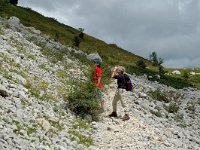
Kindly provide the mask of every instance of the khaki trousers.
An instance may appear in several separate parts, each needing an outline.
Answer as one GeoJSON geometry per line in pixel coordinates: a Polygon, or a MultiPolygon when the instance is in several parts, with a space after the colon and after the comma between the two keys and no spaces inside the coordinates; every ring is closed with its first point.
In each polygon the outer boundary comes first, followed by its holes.
{"type": "Polygon", "coordinates": [[[117,105],[118,101],[120,101],[123,108],[124,108],[124,112],[127,113],[127,106],[124,100],[124,95],[126,90],[124,89],[119,88],[118,90],[117,88],[112,104],[113,108],[113,112],[117,112],[117,105]]]}

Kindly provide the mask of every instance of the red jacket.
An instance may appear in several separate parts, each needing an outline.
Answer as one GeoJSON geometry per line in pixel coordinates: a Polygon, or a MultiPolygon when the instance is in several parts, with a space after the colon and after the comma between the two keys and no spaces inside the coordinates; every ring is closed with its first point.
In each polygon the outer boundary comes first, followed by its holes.
{"type": "Polygon", "coordinates": [[[102,77],[102,69],[96,65],[95,64],[94,78],[95,84],[96,82],[97,87],[101,89],[103,87],[102,82],[102,80],[100,80],[99,84],[98,81],[98,77],[102,77]]]}

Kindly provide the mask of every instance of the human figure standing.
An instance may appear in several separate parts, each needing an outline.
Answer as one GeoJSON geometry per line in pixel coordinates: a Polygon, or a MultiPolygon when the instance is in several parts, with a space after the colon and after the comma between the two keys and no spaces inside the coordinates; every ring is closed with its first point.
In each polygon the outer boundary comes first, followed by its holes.
{"type": "Polygon", "coordinates": [[[96,84],[97,88],[97,99],[98,99],[100,103],[100,107],[103,112],[104,110],[104,103],[102,91],[103,86],[102,81],[102,69],[100,65],[100,62],[95,62],[94,76],[94,80],[96,84]]]}
{"type": "Polygon", "coordinates": [[[117,117],[117,102],[120,101],[124,110],[125,115],[123,116],[122,120],[125,121],[130,119],[128,112],[126,103],[124,101],[124,94],[126,90],[126,86],[124,74],[125,70],[125,68],[121,66],[116,66],[118,67],[115,67],[111,75],[112,78],[117,79],[117,88],[113,101],[112,100],[113,112],[108,116],[111,117],[117,117]]]}

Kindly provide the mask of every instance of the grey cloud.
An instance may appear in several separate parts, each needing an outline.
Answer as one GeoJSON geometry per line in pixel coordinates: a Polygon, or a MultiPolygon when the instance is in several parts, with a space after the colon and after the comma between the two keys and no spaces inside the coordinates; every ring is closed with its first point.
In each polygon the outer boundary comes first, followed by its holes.
{"type": "MultiPolygon", "coordinates": [[[[200,57],[200,52],[198,49],[200,46],[200,24],[200,16],[198,15],[200,12],[200,0],[167,0],[163,1],[159,0],[136,0],[82,0],[60,0],[51,2],[35,0],[36,1],[30,1],[29,6],[34,9],[42,10],[45,15],[50,15],[62,22],[77,28],[81,27],[85,29],[85,32],[106,41],[108,43],[114,43],[123,48],[141,56],[147,58],[152,51],[156,51],[160,57],[164,58],[165,63],[163,64],[167,67],[173,64],[178,66],[182,65],[199,67],[198,61],[200,57]],[[191,59],[195,61],[185,61],[191,59]],[[47,2],[47,6],[45,2],[47,2]]],[[[28,2],[25,0],[20,0],[23,2],[28,2]]]]}

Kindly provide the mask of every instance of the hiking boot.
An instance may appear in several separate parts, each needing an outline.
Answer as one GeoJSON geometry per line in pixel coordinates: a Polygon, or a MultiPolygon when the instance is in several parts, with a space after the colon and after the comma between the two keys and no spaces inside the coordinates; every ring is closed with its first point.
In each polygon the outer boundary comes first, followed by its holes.
{"type": "Polygon", "coordinates": [[[122,119],[124,121],[131,119],[130,118],[128,114],[125,114],[122,119]]]}
{"type": "Polygon", "coordinates": [[[116,112],[112,112],[109,116],[110,117],[117,117],[117,113],[116,112]]]}

